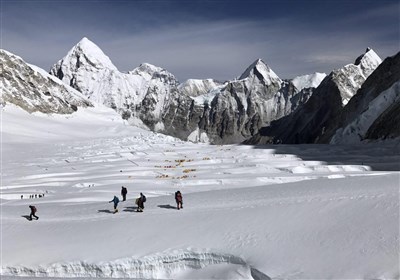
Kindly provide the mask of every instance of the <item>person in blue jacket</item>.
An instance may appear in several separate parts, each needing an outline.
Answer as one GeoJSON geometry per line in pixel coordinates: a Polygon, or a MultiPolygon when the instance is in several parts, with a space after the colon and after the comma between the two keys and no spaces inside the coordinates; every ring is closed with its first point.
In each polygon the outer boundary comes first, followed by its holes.
{"type": "Polygon", "coordinates": [[[110,201],[109,202],[109,203],[113,202],[114,204],[114,213],[118,212],[118,211],[117,207],[119,202],[119,198],[117,196],[113,196],[115,197],[110,201]]]}

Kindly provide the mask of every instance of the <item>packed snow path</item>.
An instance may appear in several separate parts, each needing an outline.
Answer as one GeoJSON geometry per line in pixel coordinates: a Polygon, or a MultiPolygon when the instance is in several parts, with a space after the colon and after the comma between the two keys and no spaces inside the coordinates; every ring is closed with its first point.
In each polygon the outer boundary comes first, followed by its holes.
{"type": "MultiPolygon", "coordinates": [[[[220,279],[329,278],[399,278],[399,172],[373,171],[368,166],[359,164],[340,164],[335,160],[323,162],[318,160],[306,161],[293,154],[279,153],[271,147],[256,148],[248,146],[214,146],[184,143],[175,139],[124,126],[105,117],[96,123],[92,113],[68,118],[28,115],[13,111],[3,115],[11,120],[3,127],[1,205],[1,274],[13,280],[17,276],[43,277],[128,278],[220,279]],[[128,187],[128,200],[119,204],[119,213],[113,214],[111,200],[114,195],[120,196],[121,185],[128,187]],[[137,213],[134,202],[142,191],[148,198],[144,213],[137,213]],[[173,193],[179,189],[183,193],[184,209],[176,211],[173,193]],[[36,205],[40,219],[36,221],[27,221],[30,203],[36,205]],[[11,123],[23,117],[27,127],[16,129],[11,123]],[[56,126],[63,137],[51,136],[56,126]],[[41,129],[29,132],[38,122],[41,129]]],[[[381,157],[366,153],[362,159],[372,163],[374,158],[381,158],[386,166],[397,159],[381,147],[381,157]]],[[[314,146],[311,155],[323,154],[325,159],[329,159],[325,146],[314,146]]]]}

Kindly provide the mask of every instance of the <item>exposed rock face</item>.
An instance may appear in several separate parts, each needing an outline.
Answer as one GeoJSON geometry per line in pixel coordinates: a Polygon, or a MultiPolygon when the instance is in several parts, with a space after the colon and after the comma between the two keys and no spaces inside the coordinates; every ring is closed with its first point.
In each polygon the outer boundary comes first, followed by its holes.
{"type": "Polygon", "coordinates": [[[367,52],[357,59],[357,64],[350,64],[332,72],[321,82],[307,102],[292,113],[274,122],[269,126],[261,129],[258,135],[246,142],[254,144],[269,143],[284,143],[288,144],[305,143],[312,143],[328,141],[325,134],[328,127],[333,126],[341,112],[343,108],[362,85],[366,79],[376,68],[382,62],[373,50],[367,48],[367,52]]]}
{"type": "Polygon", "coordinates": [[[242,140],[250,135],[259,128],[261,123],[265,122],[266,117],[261,114],[267,111],[265,107],[268,106],[268,100],[272,99],[281,86],[281,81],[270,68],[259,59],[249,67],[241,76],[239,80],[230,82],[212,99],[208,115],[208,119],[201,128],[205,130],[211,139],[213,139],[217,142],[225,138],[229,142],[236,142],[242,140]]]}
{"type": "Polygon", "coordinates": [[[283,81],[261,60],[257,60],[242,74],[238,80],[228,82],[212,100],[209,106],[208,117],[199,127],[207,132],[208,137],[213,140],[213,143],[235,143],[240,142],[250,137],[258,132],[259,128],[293,111],[300,104],[307,99],[307,89],[299,93],[289,81],[283,81]]]}
{"type": "Polygon", "coordinates": [[[199,96],[197,91],[193,93],[180,92],[179,87],[169,87],[163,94],[156,88],[150,87],[144,98],[133,114],[137,116],[151,129],[189,140],[206,140],[216,144],[240,142],[256,133],[260,127],[290,112],[305,100],[301,95],[307,96],[306,91],[297,96],[295,88],[288,83],[281,80],[259,59],[242,75],[240,80],[232,81],[218,86],[199,96]],[[151,113],[157,111],[157,106],[162,106],[159,116],[151,113]]]}
{"type": "Polygon", "coordinates": [[[79,92],[72,88],[64,84],[54,77],[50,75],[43,70],[35,66],[26,63],[21,58],[6,51],[0,49],[0,61],[2,66],[2,70],[0,74],[1,81],[0,85],[1,93],[1,103],[11,103],[29,112],[35,112],[63,114],[67,114],[72,113],[82,107],[92,106],[90,102],[79,92]]]}
{"type": "Polygon", "coordinates": [[[210,79],[206,80],[189,80],[180,85],[172,74],[161,68],[146,63],[127,73],[120,73],[109,59],[95,44],[85,38],[68,52],[67,56],[54,65],[50,72],[80,91],[91,100],[113,108],[132,124],[147,127],[152,130],[178,137],[185,140],[200,141],[207,141],[213,143],[236,143],[244,140],[257,133],[259,128],[291,112],[308,99],[313,91],[309,89],[298,90],[290,81],[282,81],[265,63],[260,60],[255,61],[237,80],[221,83],[210,79]]]}

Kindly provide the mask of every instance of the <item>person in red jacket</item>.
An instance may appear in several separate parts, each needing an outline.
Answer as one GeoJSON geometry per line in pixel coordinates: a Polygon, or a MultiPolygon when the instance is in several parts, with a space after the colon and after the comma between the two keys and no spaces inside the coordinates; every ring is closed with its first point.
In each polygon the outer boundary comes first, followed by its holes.
{"type": "Polygon", "coordinates": [[[182,207],[183,209],[183,201],[181,192],[178,190],[179,191],[175,192],[175,199],[177,204],[177,208],[179,211],[182,207]]]}
{"type": "Polygon", "coordinates": [[[35,215],[37,211],[36,207],[32,205],[29,205],[30,211],[31,209],[30,218],[29,216],[30,220],[32,220],[32,216],[36,218],[37,221],[39,218],[39,217],[35,215]]]}
{"type": "Polygon", "coordinates": [[[141,193],[140,192],[140,197],[136,199],[136,204],[138,205],[137,210],[137,212],[143,212],[144,206],[144,202],[146,202],[146,196],[141,193]]]}

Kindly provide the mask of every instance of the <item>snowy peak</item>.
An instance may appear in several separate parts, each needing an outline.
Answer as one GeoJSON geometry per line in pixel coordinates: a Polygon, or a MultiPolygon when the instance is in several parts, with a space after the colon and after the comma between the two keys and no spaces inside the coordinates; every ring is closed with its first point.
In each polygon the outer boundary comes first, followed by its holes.
{"type": "Polygon", "coordinates": [[[366,79],[382,62],[382,60],[371,48],[367,48],[365,53],[359,56],[356,60],[354,64],[355,66],[359,67],[362,72],[366,74],[366,79]]]}
{"type": "Polygon", "coordinates": [[[178,89],[188,95],[194,97],[206,94],[213,90],[216,90],[220,88],[224,84],[212,79],[203,79],[205,80],[197,79],[188,79],[188,80],[178,86],[178,89]]]}
{"type": "Polygon", "coordinates": [[[93,42],[86,37],[83,37],[77,44],[76,46],[80,46],[84,48],[86,47],[89,48],[98,48],[98,46],[93,42]]]}
{"type": "Polygon", "coordinates": [[[119,77],[119,71],[112,63],[108,56],[107,57],[98,46],[85,37],[69,51],[65,57],[57,62],[50,70],[50,74],[56,76],[66,84],[69,85],[82,93],[88,98],[95,102],[104,103],[110,106],[115,103],[111,95],[113,88],[113,84],[118,83],[119,77]]]}
{"type": "Polygon", "coordinates": [[[399,137],[400,133],[399,120],[400,96],[400,53],[394,56],[386,58],[372,74],[368,78],[357,93],[344,108],[337,126],[327,129],[331,134],[335,133],[330,142],[335,144],[342,143],[355,143],[367,139],[385,139],[399,137]]]}
{"type": "Polygon", "coordinates": [[[159,72],[166,71],[162,68],[148,63],[143,63],[139,65],[140,66],[129,72],[130,73],[135,74],[139,74],[139,75],[143,73],[148,73],[146,74],[152,75],[157,72],[159,72]]]}
{"type": "Polygon", "coordinates": [[[88,39],[88,38],[85,37],[81,39],[81,41],[72,49],[76,51],[76,53],[80,53],[84,55],[89,61],[87,62],[92,62],[92,64],[113,70],[117,70],[117,69],[111,61],[109,57],[106,55],[104,53],[97,45],[88,39]]]}
{"type": "Polygon", "coordinates": [[[325,73],[321,73],[315,72],[317,73],[307,75],[299,76],[295,78],[292,80],[292,84],[296,87],[298,91],[300,91],[305,88],[317,88],[321,82],[326,76],[326,74],[325,73]]]}
{"type": "Polygon", "coordinates": [[[281,83],[281,79],[275,74],[269,66],[260,59],[257,59],[255,62],[250,65],[240,77],[239,80],[256,77],[260,80],[266,81],[266,85],[269,85],[275,82],[281,83]]]}
{"type": "MultiPolygon", "coordinates": [[[[311,143],[326,143],[331,134],[327,134],[327,127],[337,127],[337,122],[345,106],[361,87],[370,74],[379,66],[381,60],[372,49],[368,49],[365,53],[356,60],[358,65],[351,63],[346,65],[339,69],[333,71],[326,77],[322,81],[312,94],[308,101],[302,105],[291,114],[273,123],[270,126],[260,130],[260,134],[265,138],[262,141],[256,140],[258,144],[264,141],[267,143],[281,143],[288,144],[311,143]]],[[[301,77],[293,83],[299,87],[307,83],[307,78],[301,77]]]]}
{"type": "Polygon", "coordinates": [[[155,73],[166,72],[167,72],[166,70],[160,67],[147,63],[143,63],[133,70],[128,72],[130,74],[139,75],[145,77],[149,77],[151,78],[155,73]]]}
{"type": "Polygon", "coordinates": [[[162,68],[148,63],[142,63],[141,65],[133,70],[128,72],[130,74],[134,75],[138,75],[142,77],[146,80],[149,81],[152,79],[161,80],[161,81],[171,85],[176,85],[179,83],[178,82],[173,74],[162,68]]]}
{"type": "Polygon", "coordinates": [[[94,43],[87,38],[85,37],[75,45],[62,60],[62,64],[75,65],[76,69],[84,65],[97,68],[99,69],[104,68],[108,68],[108,69],[117,71],[117,69],[111,61],[109,57],[94,43]]]}
{"type": "Polygon", "coordinates": [[[375,69],[382,61],[382,60],[372,49],[368,47],[366,50],[366,52],[358,57],[355,62],[354,65],[365,65],[363,66],[370,65],[375,65],[375,69]]]}
{"type": "Polygon", "coordinates": [[[341,94],[343,106],[347,104],[350,99],[357,91],[372,72],[381,64],[382,60],[371,48],[367,48],[366,52],[357,58],[354,64],[350,64],[346,65],[340,69],[334,71],[329,75],[336,84],[341,94]]]}

